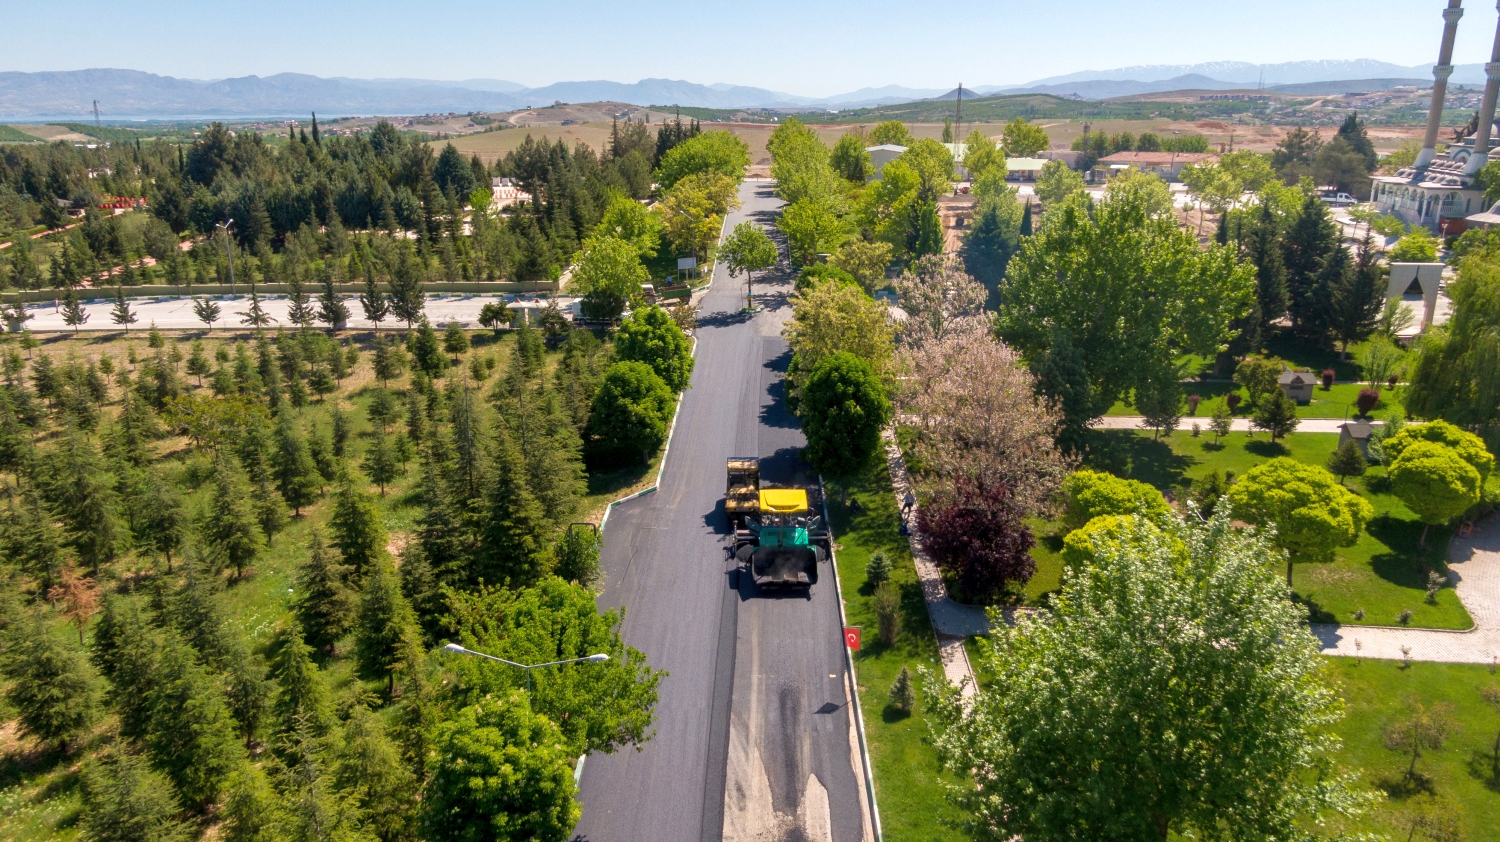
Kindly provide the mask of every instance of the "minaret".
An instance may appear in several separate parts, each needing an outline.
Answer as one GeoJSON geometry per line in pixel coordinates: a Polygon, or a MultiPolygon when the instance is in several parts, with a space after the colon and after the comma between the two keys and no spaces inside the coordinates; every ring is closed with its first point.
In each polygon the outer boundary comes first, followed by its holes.
{"type": "Polygon", "coordinates": [[[1448,79],[1454,70],[1451,62],[1457,24],[1463,13],[1460,0],[1449,0],[1449,6],[1442,12],[1445,25],[1438,64],[1433,68],[1434,84],[1428,120],[1423,146],[1414,164],[1417,169],[1426,168],[1436,156],[1436,147],[1448,79]]]}
{"type": "MultiPolygon", "coordinates": [[[[1475,175],[1489,160],[1488,156],[1490,136],[1492,132],[1497,96],[1500,92],[1500,21],[1498,21],[1490,62],[1484,66],[1487,79],[1482,102],[1478,128],[1476,132],[1473,151],[1465,167],[1465,175],[1475,175]]],[[[1497,2],[1497,11],[1500,11],[1500,2],[1497,2]]]]}

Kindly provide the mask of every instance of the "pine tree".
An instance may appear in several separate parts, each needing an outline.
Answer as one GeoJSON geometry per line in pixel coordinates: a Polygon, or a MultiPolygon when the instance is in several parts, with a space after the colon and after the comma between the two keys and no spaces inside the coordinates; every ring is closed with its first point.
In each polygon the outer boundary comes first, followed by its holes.
{"type": "Polygon", "coordinates": [[[62,443],[54,452],[54,482],[50,494],[67,527],[69,543],[77,554],[79,561],[95,572],[125,551],[129,536],[120,518],[120,499],[113,486],[112,478],[101,470],[102,457],[92,443],[75,429],[66,430],[62,443]]]}
{"type": "Polygon", "coordinates": [[[448,367],[448,360],[443,354],[436,333],[426,318],[422,317],[416,331],[408,334],[408,350],[411,354],[414,367],[422,372],[430,378],[439,378],[448,367]]]}
{"type": "Polygon", "coordinates": [[[331,652],[336,642],[351,628],[357,605],[355,593],[348,587],[349,570],[326,547],[320,532],[314,528],[309,537],[309,558],[298,572],[296,597],[293,606],[306,643],[318,651],[331,652]]]}
{"type": "Polygon", "coordinates": [[[891,687],[889,694],[889,700],[892,708],[903,713],[910,714],[915,704],[915,694],[910,672],[904,665],[891,687]]]}
{"type": "Polygon", "coordinates": [[[122,287],[117,286],[115,302],[111,312],[111,319],[115,324],[123,326],[127,334],[130,325],[137,322],[138,318],[132,310],[128,301],[124,296],[122,287]]]}
{"type": "Polygon", "coordinates": [[[348,455],[348,444],[353,435],[353,427],[350,415],[336,405],[330,413],[331,419],[331,429],[333,452],[337,458],[342,459],[348,455]]]}
{"type": "Polygon", "coordinates": [[[1327,470],[1339,478],[1342,485],[1347,478],[1353,476],[1362,476],[1368,468],[1368,462],[1363,452],[1356,441],[1351,438],[1343,442],[1330,456],[1326,464],[1327,470]]]}
{"type": "Polygon", "coordinates": [[[333,777],[335,789],[356,796],[366,816],[366,826],[383,842],[394,842],[411,838],[415,830],[418,784],[412,772],[403,765],[399,751],[389,738],[381,718],[363,705],[355,705],[344,726],[344,741],[337,754],[333,777]]]}
{"type": "Polygon", "coordinates": [[[108,598],[93,641],[91,656],[93,662],[110,683],[108,698],[111,707],[119,713],[120,733],[125,737],[140,738],[145,734],[150,720],[149,701],[157,672],[157,659],[160,648],[158,631],[148,624],[135,599],[118,596],[108,598]]]}
{"type": "Polygon", "coordinates": [[[86,767],[83,777],[83,805],[79,813],[80,838],[88,842],[187,842],[194,837],[190,827],[177,819],[180,807],[170,782],[151,768],[143,758],[117,750],[86,767]]]}
{"type": "Polygon", "coordinates": [[[75,290],[70,287],[65,294],[62,300],[62,313],[64,323],[74,329],[75,335],[78,333],[79,327],[87,322],[90,315],[82,309],[81,302],[75,290]]]}
{"type": "Polygon", "coordinates": [[[1256,427],[1270,432],[1273,441],[1294,431],[1298,423],[1295,402],[1278,387],[1258,402],[1253,422],[1256,427]]]}
{"type": "Polygon", "coordinates": [[[300,270],[294,269],[287,279],[287,296],[289,304],[288,315],[288,320],[300,328],[308,328],[315,322],[315,312],[309,303],[310,299],[302,284],[300,276],[300,270]]]}
{"type": "Polygon", "coordinates": [[[1257,270],[1257,297],[1260,313],[1260,331],[1265,334],[1271,323],[1285,315],[1288,303],[1285,267],[1283,263],[1276,217],[1270,206],[1263,202],[1257,223],[1252,229],[1247,248],[1247,257],[1257,270]]]}
{"type": "Polygon", "coordinates": [[[388,695],[394,692],[395,667],[399,662],[404,642],[415,630],[415,617],[401,590],[395,573],[388,562],[380,560],[366,579],[360,602],[356,626],[356,656],[361,669],[367,678],[387,677],[388,695]]]}
{"type": "Polygon", "coordinates": [[[374,359],[373,363],[374,373],[383,386],[390,380],[400,376],[406,369],[407,358],[405,348],[391,337],[376,336],[374,347],[374,359]]]}
{"type": "Polygon", "coordinates": [[[49,632],[43,613],[38,609],[6,630],[6,644],[0,662],[0,672],[9,682],[4,699],[14,713],[21,732],[33,736],[41,742],[63,747],[86,731],[94,721],[93,672],[80,651],[65,645],[49,632]]]}
{"type": "Polygon", "coordinates": [[[279,799],[263,771],[255,764],[245,764],[232,775],[229,782],[224,806],[219,815],[222,820],[220,835],[223,842],[281,842],[284,838],[280,832],[281,819],[279,799]]]}
{"type": "Polygon", "coordinates": [[[1330,218],[1325,204],[1317,196],[1308,196],[1296,218],[1282,236],[1282,254],[1285,267],[1290,312],[1294,328],[1299,334],[1316,335],[1320,332],[1319,316],[1319,275],[1331,253],[1342,249],[1336,228],[1330,218]]]}
{"type": "Polygon", "coordinates": [[[383,555],[387,537],[377,505],[367,492],[356,486],[354,478],[346,471],[340,478],[333,511],[329,523],[333,536],[333,546],[339,550],[344,564],[350,568],[353,581],[362,582],[373,569],[383,555]]]}
{"type": "Polygon", "coordinates": [[[270,687],[262,659],[248,649],[239,638],[231,638],[227,653],[225,698],[230,712],[237,725],[239,736],[247,747],[251,746],[261,733],[265,723],[268,706],[270,687]]]}
{"type": "Polygon", "coordinates": [[[265,537],[268,548],[273,544],[275,535],[284,529],[288,520],[284,498],[279,493],[271,484],[268,478],[261,478],[251,489],[251,504],[256,519],[265,537]]]}
{"type": "Polygon", "coordinates": [[[6,517],[0,520],[0,547],[18,572],[37,577],[43,588],[51,588],[65,561],[62,547],[65,537],[55,524],[55,518],[48,503],[40,497],[35,487],[28,487],[21,490],[11,501],[6,510],[6,517]]]}
{"type": "Polygon", "coordinates": [[[286,504],[293,507],[296,516],[301,517],[301,508],[314,502],[321,488],[322,482],[306,441],[291,412],[284,411],[278,414],[273,468],[277,487],[286,504]]]}
{"type": "MultiPolygon", "coordinates": [[[[373,323],[378,330],[380,324],[390,313],[390,303],[377,284],[373,267],[370,262],[364,262],[359,268],[363,271],[364,290],[360,297],[360,303],[365,319],[373,323]]],[[[350,271],[352,275],[357,271],[355,265],[351,264],[350,271]]],[[[360,252],[356,251],[352,260],[358,260],[360,252]]]]}
{"type": "Polygon", "coordinates": [[[319,671],[311,659],[312,649],[303,641],[299,627],[293,622],[279,635],[273,650],[276,654],[272,662],[272,677],[276,686],[271,707],[273,734],[270,747],[284,760],[300,757],[304,734],[316,739],[327,734],[332,724],[327,690],[319,671]]]}
{"type": "Polygon", "coordinates": [[[381,498],[385,496],[386,485],[395,481],[401,474],[401,464],[390,437],[378,429],[369,447],[362,465],[364,472],[379,486],[381,498]]]}
{"type": "Polygon", "coordinates": [[[215,801],[223,791],[228,777],[244,760],[244,752],[217,678],[195,662],[189,648],[169,640],[161,655],[158,678],[151,697],[151,722],[145,741],[154,765],[170,779],[185,802],[196,807],[203,807],[215,801]]]}
{"type": "Polygon", "coordinates": [[[227,654],[232,634],[228,629],[217,599],[220,589],[220,579],[209,569],[195,547],[189,554],[182,568],[183,575],[181,584],[166,602],[167,610],[161,619],[168,621],[184,643],[191,647],[205,663],[216,669],[223,669],[227,663],[227,654]]]}
{"type": "Polygon", "coordinates": [[[207,297],[201,298],[193,297],[193,309],[195,317],[204,323],[207,329],[212,329],[213,323],[219,320],[222,314],[222,307],[207,297]]]}
{"type": "Polygon", "coordinates": [[[318,319],[329,326],[330,330],[336,330],[346,325],[351,314],[349,309],[335,289],[336,275],[327,265],[322,271],[322,282],[323,290],[319,298],[318,319]]]}
{"type": "Polygon", "coordinates": [[[551,562],[547,540],[547,519],[541,505],[531,493],[522,457],[503,422],[497,426],[493,449],[493,472],[484,495],[485,519],[481,527],[475,555],[476,572],[486,583],[520,588],[533,584],[546,574],[551,562]]]}
{"type": "Polygon", "coordinates": [[[263,533],[251,503],[248,485],[242,473],[232,461],[222,457],[216,463],[208,511],[203,527],[203,534],[221,567],[226,565],[235,567],[237,577],[242,577],[245,568],[259,553],[263,540],[263,533]]]}
{"type": "Polygon", "coordinates": [[[453,357],[453,363],[458,365],[460,356],[469,350],[470,344],[468,335],[457,321],[450,321],[446,326],[443,339],[443,349],[453,357]]]}
{"type": "Polygon", "coordinates": [[[273,320],[264,310],[255,285],[250,283],[249,305],[246,311],[239,312],[235,314],[241,317],[241,323],[257,329],[261,329],[271,324],[273,320]]]}
{"type": "Polygon", "coordinates": [[[1329,321],[1332,335],[1341,342],[1340,353],[1347,358],[1348,344],[1364,339],[1372,332],[1385,304],[1382,281],[1383,271],[1377,262],[1377,256],[1371,238],[1367,235],[1359,250],[1354,264],[1339,276],[1329,292],[1329,321]]]}
{"type": "Polygon", "coordinates": [[[426,269],[413,259],[409,249],[403,248],[391,278],[390,311],[394,317],[406,323],[408,330],[423,317],[425,302],[422,279],[426,269]]]}

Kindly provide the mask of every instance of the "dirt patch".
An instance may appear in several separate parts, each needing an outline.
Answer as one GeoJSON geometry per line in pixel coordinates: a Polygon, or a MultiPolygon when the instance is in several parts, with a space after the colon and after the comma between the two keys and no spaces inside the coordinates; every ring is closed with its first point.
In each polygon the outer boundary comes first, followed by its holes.
{"type": "Polygon", "coordinates": [[[410,540],[410,533],[402,532],[390,533],[386,547],[386,551],[391,555],[395,567],[399,568],[402,556],[410,540]]]}

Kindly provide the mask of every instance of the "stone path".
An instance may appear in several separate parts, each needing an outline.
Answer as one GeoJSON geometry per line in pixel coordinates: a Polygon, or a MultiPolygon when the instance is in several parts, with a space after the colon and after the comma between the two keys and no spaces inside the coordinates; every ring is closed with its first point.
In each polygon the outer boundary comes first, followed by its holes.
{"type": "Polygon", "coordinates": [[[1449,575],[1454,578],[1457,594],[1475,623],[1471,630],[1453,631],[1327,624],[1314,624],[1310,629],[1320,642],[1323,654],[1396,660],[1475,663],[1495,663],[1500,657],[1500,519],[1491,517],[1475,528],[1467,538],[1453,538],[1449,547],[1449,575]]]}

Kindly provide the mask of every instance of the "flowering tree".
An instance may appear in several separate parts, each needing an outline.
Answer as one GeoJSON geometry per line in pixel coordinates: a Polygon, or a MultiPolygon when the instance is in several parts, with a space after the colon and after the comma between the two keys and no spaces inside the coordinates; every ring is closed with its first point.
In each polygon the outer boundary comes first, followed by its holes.
{"type": "Polygon", "coordinates": [[[910,416],[919,433],[914,450],[930,476],[942,484],[963,477],[983,478],[988,485],[1003,485],[1024,512],[1038,511],[1071,468],[1073,462],[1056,448],[1053,437],[1059,421],[1057,413],[1035,396],[1032,378],[1013,349],[983,333],[953,334],[904,351],[905,387],[898,402],[899,411],[910,416]]]}
{"type": "Polygon", "coordinates": [[[983,285],[966,273],[960,260],[954,255],[931,255],[917,260],[893,283],[906,318],[897,325],[897,336],[903,345],[913,347],[954,334],[987,332],[990,320],[984,310],[987,293],[983,285]]]}

